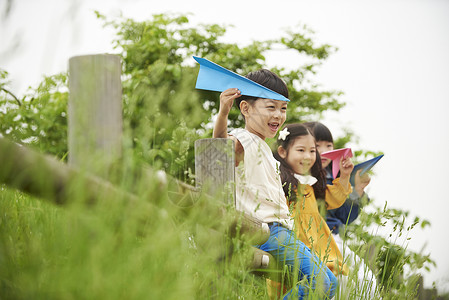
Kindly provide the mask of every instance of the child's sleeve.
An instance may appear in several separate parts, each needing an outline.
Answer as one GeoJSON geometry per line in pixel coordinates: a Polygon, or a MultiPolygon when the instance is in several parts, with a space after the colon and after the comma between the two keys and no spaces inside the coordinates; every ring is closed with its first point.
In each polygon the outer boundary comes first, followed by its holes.
{"type": "Polygon", "coordinates": [[[229,135],[234,137],[235,138],[240,142],[243,147],[243,149],[247,149],[252,140],[251,141],[251,137],[242,129],[238,128],[239,129],[235,129],[230,132],[229,135]]]}
{"type": "Polygon", "coordinates": [[[325,197],[325,201],[327,204],[327,208],[328,210],[333,209],[335,209],[343,205],[343,204],[351,193],[352,192],[352,188],[348,182],[348,188],[347,186],[346,190],[340,182],[340,178],[337,178],[333,180],[333,184],[331,185],[327,185],[326,193],[325,197]]]}
{"type": "Polygon", "coordinates": [[[247,134],[241,129],[234,129],[229,133],[228,137],[233,140],[234,140],[235,144],[236,165],[236,168],[244,158],[245,149],[247,149],[250,142],[250,141],[247,134]]]}

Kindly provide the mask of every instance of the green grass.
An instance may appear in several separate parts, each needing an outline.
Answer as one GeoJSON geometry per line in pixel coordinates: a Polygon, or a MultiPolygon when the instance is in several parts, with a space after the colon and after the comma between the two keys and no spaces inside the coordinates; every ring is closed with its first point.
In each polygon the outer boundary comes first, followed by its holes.
{"type": "MultiPolygon", "coordinates": [[[[243,294],[245,299],[264,298],[265,290],[264,280],[249,273],[240,264],[245,263],[239,255],[223,258],[223,235],[209,233],[212,227],[222,232],[227,221],[219,218],[216,207],[207,203],[210,199],[200,198],[196,204],[181,209],[172,198],[168,198],[167,189],[152,181],[133,188],[140,194],[138,203],[127,203],[118,199],[103,199],[95,206],[82,204],[82,192],[73,196],[71,204],[61,207],[3,187],[0,194],[0,299],[213,299],[236,299],[243,294]],[[153,207],[149,209],[148,203],[153,203],[153,207]]],[[[235,252],[245,254],[247,246],[235,252]]]]}
{"type": "MultiPolygon", "coordinates": [[[[169,197],[168,188],[150,176],[150,180],[123,180],[126,190],[131,185],[139,200],[135,202],[127,202],[122,199],[102,199],[95,205],[85,205],[82,191],[74,193],[71,203],[63,207],[2,187],[0,193],[0,299],[268,299],[265,279],[252,274],[247,267],[251,258],[248,253],[249,245],[238,238],[222,238],[229,221],[221,216],[214,197],[201,197],[192,205],[180,205],[176,196],[169,197]],[[234,246],[234,253],[232,257],[225,254],[226,244],[234,246]]],[[[336,299],[374,299],[366,286],[361,288],[354,273],[348,277],[348,285],[336,299]]],[[[412,299],[416,288],[412,281],[404,281],[393,289],[391,283],[382,295],[383,299],[412,299]]],[[[396,264],[401,267],[407,257],[401,255],[396,264]]],[[[308,299],[320,299],[312,294],[308,299]]]]}

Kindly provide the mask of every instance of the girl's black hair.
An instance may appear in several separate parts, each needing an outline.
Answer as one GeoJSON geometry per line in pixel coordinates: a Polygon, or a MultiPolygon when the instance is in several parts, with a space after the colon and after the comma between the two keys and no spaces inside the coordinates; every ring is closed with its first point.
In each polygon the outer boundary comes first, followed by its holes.
{"type": "MultiPolygon", "coordinates": [[[[280,163],[280,175],[286,197],[289,202],[296,201],[296,193],[298,185],[298,181],[294,176],[295,173],[285,160],[281,157],[277,151],[275,151],[274,156],[280,163]]],[[[321,159],[317,150],[316,152],[316,160],[310,171],[312,176],[313,176],[319,181],[312,186],[317,200],[325,198],[326,184],[325,172],[322,168],[321,159]]],[[[304,124],[290,124],[285,126],[290,134],[286,136],[285,140],[278,139],[278,146],[282,146],[288,153],[291,145],[296,138],[309,135],[313,136],[312,132],[304,124]]]]}
{"type": "MultiPolygon", "coordinates": [[[[289,95],[287,86],[285,83],[278,75],[271,71],[266,69],[261,69],[256,71],[248,73],[245,77],[274,91],[288,98],[289,95]]],[[[244,100],[251,103],[259,98],[243,95],[241,97],[237,98],[235,102],[238,108],[240,109],[240,103],[244,100]]]]}
{"type": "Polygon", "coordinates": [[[334,143],[333,138],[331,131],[323,124],[319,122],[307,122],[303,124],[308,127],[311,131],[314,136],[316,141],[318,142],[323,141],[330,142],[334,143]]]}

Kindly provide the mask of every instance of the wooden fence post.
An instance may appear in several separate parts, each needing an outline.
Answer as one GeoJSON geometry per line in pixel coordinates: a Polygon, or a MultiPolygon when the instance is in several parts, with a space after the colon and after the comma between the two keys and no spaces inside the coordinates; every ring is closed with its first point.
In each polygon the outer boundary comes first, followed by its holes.
{"type": "MultiPolygon", "coordinates": [[[[221,193],[224,205],[230,205],[235,208],[235,158],[234,143],[231,139],[215,138],[203,139],[195,141],[195,168],[196,188],[204,190],[218,197],[221,193]]],[[[270,274],[262,270],[275,267],[274,258],[268,253],[253,247],[253,259],[249,264],[253,270],[259,270],[254,273],[270,276],[270,274]]],[[[251,227],[254,234],[261,235],[259,241],[263,243],[268,239],[269,233],[268,226],[246,215],[241,228],[244,232],[251,227]]]]}
{"type": "Polygon", "coordinates": [[[234,143],[231,139],[215,138],[211,138],[209,139],[202,139],[195,141],[195,164],[196,186],[198,188],[204,188],[212,194],[215,195],[220,191],[224,192],[224,204],[235,206],[235,158],[234,143]]]}
{"type": "Polygon", "coordinates": [[[104,54],[71,57],[69,61],[69,92],[68,115],[68,134],[69,164],[78,166],[85,170],[102,176],[106,175],[111,164],[122,155],[122,105],[121,66],[120,57],[116,55],[104,54]]]}

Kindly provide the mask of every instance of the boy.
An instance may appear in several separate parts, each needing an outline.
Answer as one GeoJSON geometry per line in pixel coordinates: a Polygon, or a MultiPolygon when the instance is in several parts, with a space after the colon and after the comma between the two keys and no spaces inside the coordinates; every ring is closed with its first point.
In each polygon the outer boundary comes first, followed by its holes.
{"type": "MultiPolygon", "coordinates": [[[[270,231],[270,236],[267,242],[257,247],[264,251],[268,252],[281,264],[287,265],[290,272],[298,272],[297,281],[307,278],[309,286],[297,285],[297,298],[302,299],[307,296],[310,288],[316,289],[318,275],[323,279],[324,291],[323,298],[329,299],[334,296],[337,284],[337,279],[327,267],[300,241],[296,239],[292,231],[293,225],[289,212],[278,170],[278,163],[273,156],[272,152],[265,139],[274,137],[285,121],[288,101],[242,96],[240,91],[234,87],[222,92],[220,96],[220,106],[213,133],[213,138],[229,138],[235,141],[236,163],[236,208],[246,213],[269,225],[270,231]],[[245,120],[245,129],[236,129],[227,134],[227,128],[228,114],[235,100],[245,120]]],[[[248,74],[247,78],[268,88],[288,98],[288,90],[286,85],[277,75],[270,71],[262,69],[248,74]]],[[[285,296],[287,300],[294,292],[292,288],[285,296]]]]}

